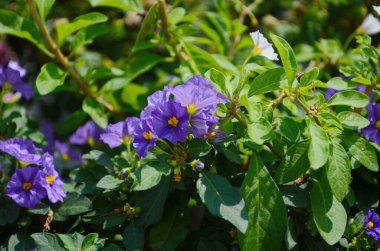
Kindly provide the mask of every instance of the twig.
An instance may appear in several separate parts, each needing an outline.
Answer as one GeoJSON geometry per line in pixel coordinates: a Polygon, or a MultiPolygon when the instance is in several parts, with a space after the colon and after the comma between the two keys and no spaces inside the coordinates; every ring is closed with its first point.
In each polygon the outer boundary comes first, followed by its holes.
{"type": "Polygon", "coordinates": [[[318,125],[321,126],[321,124],[319,120],[314,111],[313,111],[301,100],[300,100],[298,96],[295,96],[294,100],[300,105],[307,114],[312,116],[318,125]]]}
{"type": "Polygon", "coordinates": [[[102,98],[91,91],[88,86],[80,76],[75,70],[75,69],[70,66],[68,59],[64,55],[50,35],[46,28],[45,24],[39,15],[37,10],[32,0],[27,0],[31,13],[39,28],[45,41],[50,48],[50,50],[54,53],[56,61],[60,64],[62,68],[68,72],[70,76],[77,84],[80,90],[87,96],[97,101],[109,111],[114,114],[124,116],[123,112],[115,109],[112,105],[102,98]]]}
{"type": "Polygon", "coordinates": [[[160,0],[158,1],[159,7],[159,11],[162,23],[162,27],[165,33],[167,40],[169,40],[171,39],[169,31],[169,27],[167,13],[166,5],[165,0],[160,0]]]}
{"type": "Polygon", "coordinates": [[[302,176],[293,181],[293,184],[297,186],[299,186],[307,182],[310,176],[311,175],[307,173],[302,176]]]}
{"type": "Polygon", "coordinates": [[[277,107],[283,100],[285,98],[288,96],[285,92],[281,92],[280,96],[276,99],[271,102],[271,105],[273,109],[277,107]]]}

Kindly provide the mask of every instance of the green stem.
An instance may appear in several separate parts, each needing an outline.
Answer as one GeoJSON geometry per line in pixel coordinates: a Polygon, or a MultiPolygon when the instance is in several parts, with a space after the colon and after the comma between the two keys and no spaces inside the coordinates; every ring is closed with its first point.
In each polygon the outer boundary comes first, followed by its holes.
{"type": "Polygon", "coordinates": [[[355,30],[354,32],[350,34],[350,35],[345,42],[343,47],[343,51],[347,51],[349,46],[354,38],[355,38],[356,35],[358,35],[358,30],[355,30]]]}

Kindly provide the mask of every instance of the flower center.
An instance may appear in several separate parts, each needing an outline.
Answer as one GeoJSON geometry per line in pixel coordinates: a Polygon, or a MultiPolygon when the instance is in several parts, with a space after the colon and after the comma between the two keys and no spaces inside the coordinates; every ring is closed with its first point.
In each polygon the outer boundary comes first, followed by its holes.
{"type": "Polygon", "coordinates": [[[151,131],[146,131],[148,132],[144,132],[143,135],[144,139],[149,140],[147,141],[151,141],[153,139],[153,135],[151,131]]]}
{"type": "Polygon", "coordinates": [[[255,47],[252,51],[253,56],[260,55],[261,55],[263,50],[261,50],[263,49],[257,46],[255,46],[255,47]]]}
{"type": "Polygon", "coordinates": [[[169,118],[167,122],[168,122],[169,126],[176,127],[178,124],[179,123],[178,119],[174,116],[173,116],[169,118]]]}
{"type": "Polygon", "coordinates": [[[87,141],[87,143],[91,146],[93,146],[95,142],[93,137],[89,137],[87,141]]]}
{"type": "Polygon", "coordinates": [[[374,225],[372,221],[369,221],[367,225],[367,230],[371,230],[372,229],[374,225]]]}
{"type": "Polygon", "coordinates": [[[50,184],[51,184],[55,181],[56,177],[55,176],[47,175],[46,178],[45,177],[47,183],[50,184]]]}
{"type": "Polygon", "coordinates": [[[133,141],[133,136],[126,136],[122,139],[122,143],[127,144],[133,141]]]}
{"type": "Polygon", "coordinates": [[[376,129],[380,130],[380,120],[377,120],[375,126],[376,129]]]}
{"type": "Polygon", "coordinates": [[[32,187],[32,186],[31,182],[24,182],[22,188],[24,189],[22,190],[29,191],[32,187]]]}
{"type": "Polygon", "coordinates": [[[194,103],[191,104],[186,106],[188,114],[191,116],[195,114],[197,112],[197,108],[195,107],[194,103]]]}
{"type": "Polygon", "coordinates": [[[62,160],[66,161],[70,159],[70,157],[67,153],[63,153],[65,154],[62,154],[61,158],[62,156],[62,160]]]}

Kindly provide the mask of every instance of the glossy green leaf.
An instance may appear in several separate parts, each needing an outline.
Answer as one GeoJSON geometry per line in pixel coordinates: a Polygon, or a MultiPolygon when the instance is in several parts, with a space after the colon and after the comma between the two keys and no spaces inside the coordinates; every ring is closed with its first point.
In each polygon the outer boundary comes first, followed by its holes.
{"type": "Polygon", "coordinates": [[[38,8],[38,10],[42,19],[45,19],[48,14],[49,14],[50,10],[53,5],[55,1],[56,0],[34,0],[38,8]]]}
{"type": "Polygon", "coordinates": [[[243,242],[242,250],[280,250],[286,232],[287,216],[286,208],[280,192],[278,188],[257,153],[254,153],[246,176],[243,181],[242,190],[243,197],[247,204],[248,214],[248,227],[243,242]]]}
{"type": "Polygon", "coordinates": [[[318,125],[312,120],[309,120],[309,130],[311,139],[308,153],[308,157],[312,168],[316,170],[323,166],[327,161],[329,154],[329,143],[330,141],[328,136],[324,129],[318,125]]]}
{"type": "Polygon", "coordinates": [[[57,212],[58,213],[63,216],[68,216],[80,214],[92,210],[92,204],[90,200],[86,196],[76,193],[68,193],[67,197],[65,199],[62,203],[57,212]]]}
{"type": "Polygon", "coordinates": [[[36,86],[38,91],[41,95],[45,95],[53,91],[58,87],[64,84],[65,79],[67,75],[67,72],[62,71],[56,64],[52,63],[46,63],[41,69],[41,71],[36,80],[36,86]]]}
{"type": "Polygon", "coordinates": [[[138,221],[134,220],[132,220],[124,230],[123,235],[123,240],[124,244],[128,251],[129,250],[143,250],[144,246],[144,230],[142,226],[138,221]]]}
{"type": "Polygon", "coordinates": [[[101,105],[96,101],[88,97],[86,97],[83,102],[82,107],[83,111],[87,113],[93,120],[99,126],[104,129],[107,127],[108,123],[108,119],[103,106],[101,105]]]}
{"type": "Polygon", "coordinates": [[[316,225],[318,230],[322,237],[328,244],[332,245],[338,242],[342,236],[344,232],[346,224],[347,216],[344,208],[340,202],[334,197],[325,176],[321,182],[315,180],[311,194],[311,204],[314,221],[316,225]]]}
{"type": "Polygon", "coordinates": [[[369,101],[369,97],[365,94],[364,93],[352,90],[346,90],[348,91],[339,92],[333,95],[327,103],[327,106],[332,106],[341,105],[359,108],[363,108],[367,105],[369,101]]]}
{"type": "Polygon", "coordinates": [[[273,34],[270,34],[272,40],[279,53],[285,72],[288,81],[289,89],[291,89],[293,83],[296,77],[298,67],[295,56],[293,50],[287,42],[287,41],[280,37],[273,34]]]}
{"type": "Polygon", "coordinates": [[[342,136],[342,140],[344,145],[348,150],[348,151],[353,157],[355,159],[365,166],[368,170],[376,172],[380,169],[379,168],[376,152],[375,151],[369,142],[364,139],[360,137],[350,136],[342,136]]]}
{"type": "Polygon", "coordinates": [[[142,3],[140,0],[89,0],[90,3],[92,7],[104,6],[105,7],[112,7],[127,11],[134,11],[140,13],[142,13],[144,11],[142,3]]]}
{"type": "Polygon", "coordinates": [[[195,158],[200,157],[206,156],[212,149],[212,145],[207,142],[206,140],[198,138],[195,138],[190,141],[189,140],[189,144],[188,148],[190,156],[195,158]]]}
{"type": "Polygon", "coordinates": [[[343,111],[337,115],[337,117],[340,121],[342,125],[346,128],[350,129],[355,130],[367,127],[370,123],[367,119],[357,113],[348,111],[343,111]]]}
{"type": "Polygon", "coordinates": [[[99,181],[96,185],[96,187],[105,189],[109,189],[112,190],[117,188],[123,181],[118,179],[117,179],[111,175],[107,175],[100,179],[99,181]]]}
{"type": "Polygon", "coordinates": [[[135,43],[132,49],[132,52],[136,52],[141,50],[147,46],[148,45],[153,44],[146,40],[148,36],[153,34],[156,22],[158,15],[158,3],[154,3],[150,8],[143,20],[141,24],[141,27],[137,35],[135,43]]]}
{"type": "Polygon", "coordinates": [[[226,78],[222,72],[214,68],[212,68],[206,72],[205,75],[207,79],[209,79],[216,89],[222,93],[226,93],[227,92],[226,87],[226,78]]]}
{"type": "Polygon", "coordinates": [[[261,74],[254,79],[249,90],[248,97],[255,95],[274,91],[279,89],[280,85],[280,83],[284,78],[284,69],[282,68],[273,68],[275,69],[270,69],[261,74]]]}
{"type": "Polygon", "coordinates": [[[227,179],[219,175],[207,171],[203,171],[201,175],[196,184],[197,190],[200,197],[202,201],[214,216],[221,217],[226,220],[232,223],[237,229],[243,233],[245,233],[247,228],[248,221],[247,220],[247,214],[244,201],[240,194],[238,190],[231,186],[227,179]]]}
{"type": "Polygon", "coordinates": [[[46,48],[43,43],[39,30],[37,26],[34,22],[26,20],[15,13],[11,11],[0,9],[0,34],[7,34],[19,37],[27,40],[31,42],[35,45],[47,55],[52,55],[46,48]]]}
{"type": "Polygon", "coordinates": [[[302,86],[306,86],[310,84],[315,80],[316,80],[319,74],[319,68],[315,67],[314,67],[309,71],[305,72],[302,76],[300,80],[300,85],[302,86]]]}
{"type": "Polygon", "coordinates": [[[50,233],[35,233],[31,235],[33,239],[38,250],[51,251],[66,251],[66,250],[63,246],[63,244],[59,238],[55,235],[50,233]]]}
{"type": "Polygon", "coordinates": [[[70,23],[61,23],[57,25],[58,44],[61,45],[68,36],[73,33],[83,28],[99,23],[105,22],[109,19],[104,15],[100,13],[94,12],[90,13],[87,13],[76,18],[70,23]]]}
{"type": "Polygon", "coordinates": [[[140,191],[149,189],[157,185],[160,181],[162,176],[164,175],[166,176],[170,174],[171,170],[171,167],[166,163],[161,162],[157,163],[152,163],[140,166],[133,174],[132,176],[134,180],[134,182],[131,188],[134,191],[140,191]]]}
{"type": "Polygon", "coordinates": [[[252,140],[254,142],[259,145],[261,145],[265,142],[268,141],[272,138],[273,134],[272,126],[271,125],[268,121],[263,118],[256,122],[249,123],[247,127],[248,131],[248,135],[252,140]]]}
{"type": "Polygon", "coordinates": [[[326,165],[327,178],[330,185],[332,191],[335,197],[339,201],[343,201],[343,200],[349,191],[349,185],[351,181],[351,170],[349,158],[345,150],[341,145],[337,143],[333,143],[330,155],[326,165]]]}
{"type": "Polygon", "coordinates": [[[276,182],[283,184],[283,183],[287,183],[293,181],[305,173],[309,169],[310,163],[308,157],[308,150],[310,145],[310,141],[306,140],[308,141],[303,141],[296,143],[289,148],[285,155],[283,160],[282,160],[280,165],[276,172],[276,179],[275,177],[276,182]]]}

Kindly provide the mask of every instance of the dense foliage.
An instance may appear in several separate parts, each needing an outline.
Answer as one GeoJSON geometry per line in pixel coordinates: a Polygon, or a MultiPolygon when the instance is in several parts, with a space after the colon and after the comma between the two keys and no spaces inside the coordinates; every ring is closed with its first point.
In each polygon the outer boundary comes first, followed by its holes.
{"type": "Polygon", "coordinates": [[[18,0],[0,1],[0,250],[200,250],[376,250],[380,236],[379,198],[380,106],[380,8],[375,1],[326,0],[320,1],[245,1],[239,0],[187,1],[91,0],[85,1],[18,0]]]}

